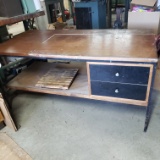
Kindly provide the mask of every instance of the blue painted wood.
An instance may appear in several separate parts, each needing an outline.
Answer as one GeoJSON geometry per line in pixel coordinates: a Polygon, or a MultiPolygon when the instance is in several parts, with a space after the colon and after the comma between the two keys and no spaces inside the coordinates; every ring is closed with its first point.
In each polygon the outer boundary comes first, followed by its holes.
{"type": "Polygon", "coordinates": [[[92,29],[92,22],[91,18],[92,20],[91,14],[92,16],[91,12],[91,8],[75,8],[76,18],[77,19],[79,20],[77,21],[76,22],[76,28],[79,29],[92,29]]]}
{"type": "Polygon", "coordinates": [[[120,98],[124,98],[138,100],[145,100],[146,98],[147,86],[136,85],[132,85],[117,83],[102,82],[98,81],[91,81],[91,93],[92,95],[107,96],[120,98]]]}
{"type": "Polygon", "coordinates": [[[106,27],[106,3],[99,2],[98,0],[94,0],[96,1],[81,2],[75,3],[75,8],[91,8],[92,26],[92,29],[105,29],[106,27]]]}
{"type": "Polygon", "coordinates": [[[105,65],[95,65],[90,64],[89,69],[90,67],[90,80],[103,81],[115,82],[124,83],[140,84],[147,85],[148,83],[148,81],[150,69],[149,67],[129,66],[123,66],[105,65]]]}

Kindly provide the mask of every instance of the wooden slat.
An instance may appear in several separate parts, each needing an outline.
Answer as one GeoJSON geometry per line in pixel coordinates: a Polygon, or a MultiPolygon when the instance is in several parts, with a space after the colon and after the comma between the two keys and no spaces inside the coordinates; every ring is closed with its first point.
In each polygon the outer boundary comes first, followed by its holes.
{"type": "Polygon", "coordinates": [[[17,131],[17,128],[11,116],[7,107],[6,103],[5,103],[1,93],[0,94],[0,108],[3,114],[4,118],[4,122],[6,125],[7,126],[14,130],[15,131],[17,131]]]}
{"type": "Polygon", "coordinates": [[[69,88],[75,77],[78,71],[78,69],[72,69],[68,68],[70,69],[62,68],[53,68],[51,69],[45,74],[40,78],[36,85],[37,87],[48,88],[66,89],[70,89],[69,88]]]}
{"type": "Polygon", "coordinates": [[[3,117],[2,113],[0,109],[0,122],[4,121],[4,115],[3,117]]]}
{"type": "Polygon", "coordinates": [[[0,135],[0,159],[3,160],[34,160],[27,154],[29,153],[27,153],[15,142],[5,133],[1,132],[0,135]]]}
{"type": "Polygon", "coordinates": [[[24,14],[12,17],[6,17],[8,18],[4,17],[0,17],[0,26],[8,25],[11,24],[16,23],[21,21],[26,20],[37,17],[44,15],[45,15],[44,11],[37,11],[37,12],[26,14],[24,14]]]}

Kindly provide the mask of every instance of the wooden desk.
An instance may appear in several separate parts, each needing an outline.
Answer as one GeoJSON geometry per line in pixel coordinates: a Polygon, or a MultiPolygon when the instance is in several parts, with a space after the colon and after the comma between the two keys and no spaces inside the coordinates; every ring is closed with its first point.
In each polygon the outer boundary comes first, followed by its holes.
{"type": "Polygon", "coordinates": [[[34,18],[45,15],[44,11],[38,11],[38,12],[26,14],[24,14],[12,17],[0,17],[0,26],[3,26],[16,23],[22,21],[34,18]]]}
{"type": "Polygon", "coordinates": [[[3,38],[7,38],[6,37],[10,39],[12,36],[13,35],[9,34],[7,29],[6,26],[7,25],[13,24],[18,22],[23,21],[24,27],[24,28],[26,31],[30,29],[34,29],[34,18],[45,15],[44,11],[37,11],[37,12],[26,14],[24,14],[12,17],[0,17],[0,42],[3,42],[3,38]]]}
{"type": "Polygon", "coordinates": [[[8,87],[20,90],[38,92],[61,95],[108,101],[144,106],[146,109],[146,118],[144,131],[146,132],[151,115],[152,105],[150,105],[151,92],[155,75],[156,65],[158,60],[155,47],[154,49],[154,35],[147,32],[143,32],[124,30],[73,30],[65,31],[60,31],[28,31],[0,45],[0,55],[7,56],[19,56],[30,57],[38,59],[49,59],[70,61],[70,64],[60,64],[40,62],[35,63],[8,83],[8,87]],[[65,68],[79,68],[79,72],[77,76],[69,90],[64,90],[40,88],[35,86],[39,78],[50,68],[54,67],[56,65],[60,66],[65,66],[65,68]]]}

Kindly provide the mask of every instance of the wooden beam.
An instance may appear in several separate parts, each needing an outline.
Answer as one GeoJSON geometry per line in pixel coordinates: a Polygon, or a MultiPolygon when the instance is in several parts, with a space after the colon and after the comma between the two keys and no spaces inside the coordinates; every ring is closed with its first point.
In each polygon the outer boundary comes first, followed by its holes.
{"type": "Polygon", "coordinates": [[[17,128],[11,116],[7,106],[5,102],[1,93],[0,94],[0,108],[4,117],[4,122],[6,125],[7,126],[15,131],[17,131],[17,128]]]}
{"type": "Polygon", "coordinates": [[[0,17],[0,26],[2,26],[16,23],[22,21],[34,18],[45,15],[44,11],[40,11],[36,12],[27,14],[24,14],[12,17],[0,17]]]}
{"type": "Polygon", "coordinates": [[[0,123],[4,121],[4,118],[0,109],[0,123]]]}

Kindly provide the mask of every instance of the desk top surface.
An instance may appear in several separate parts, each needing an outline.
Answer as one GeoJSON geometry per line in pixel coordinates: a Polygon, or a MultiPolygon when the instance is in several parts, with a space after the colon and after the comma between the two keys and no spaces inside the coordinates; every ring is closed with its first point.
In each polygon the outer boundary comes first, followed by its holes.
{"type": "Polygon", "coordinates": [[[0,55],[15,56],[23,56],[43,58],[65,59],[82,60],[90,60],[103,61],[107,60],[114,61],[123,61],[146,62],[157,62],[158,58],[154,44],[155,36],[146,31],[147,32],[124,30],[60,30],[54,31],[28,31],[21,34],[17,36],[12,39],[0,44],[0,55]]]}

